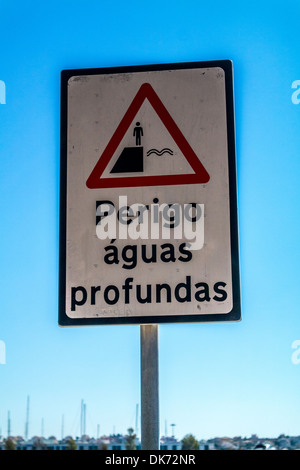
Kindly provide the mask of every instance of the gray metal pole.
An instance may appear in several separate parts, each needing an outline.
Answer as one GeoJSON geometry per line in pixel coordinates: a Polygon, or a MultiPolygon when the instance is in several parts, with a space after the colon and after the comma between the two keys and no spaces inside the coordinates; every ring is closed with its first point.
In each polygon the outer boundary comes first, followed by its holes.
{"type": "Polygon", "coordinates": [[[159,385],[158,350],[158,325],[140,325],[140,332],[141,354],[141,442],[142,450],[159,450],[159,385]]]}

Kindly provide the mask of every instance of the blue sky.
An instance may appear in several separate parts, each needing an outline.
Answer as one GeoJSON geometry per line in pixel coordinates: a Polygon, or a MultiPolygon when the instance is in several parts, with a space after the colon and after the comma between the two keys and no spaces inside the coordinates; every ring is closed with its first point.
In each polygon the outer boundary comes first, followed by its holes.
{"type": "Polygon", "coordinates": [[[78,435],[80,402],[83,398],[87,406],[87,434],[95,435],[99,423],[100,433],[125,432],[129,426],[135,426],[136,405],[140,403],[139,326],[116,326],[61,328],[57,325],[60,90],[60,73],[61,69],[232,59],[234,68],[242,308],[243,320],[239,323],[167,325],[159,326],[160,370],[160,410],[161,434],[174,423],[177,438],[191,432],[199,438],[241,435],[277,436],[281,433],[292,435],[300,434],[300,365],[292,361],[292,343],[300,338],[299,285],[300,250],[299,246],[300,106],[292,103],[292,81],[300,80],[299,25],[300,4],[296,1],[254,1],[249,4],[237,1],[220,2],[139,2],[67,1],[46,3],[34,1],[23,2],[2,0],[0,5],[1,19],[0,42],[1,46],[0,79],[6,84],[6,103],[0,106],[1,243],[0,338],[6,345],[6,364],[0,364],[0,426],[5,437],[7,432],[7,414],[10,410],[12,434],[24,435],[27,394],[31,397],[29,435],[40,434],[43,418],[45,435],[61,436],[61,421],[64,414],[65,434],[78,435]]]}

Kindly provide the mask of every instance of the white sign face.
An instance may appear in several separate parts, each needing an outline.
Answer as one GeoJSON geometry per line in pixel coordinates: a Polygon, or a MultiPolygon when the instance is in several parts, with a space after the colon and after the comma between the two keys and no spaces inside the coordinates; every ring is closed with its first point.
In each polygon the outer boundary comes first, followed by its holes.
{"type": "Polygon", "coordinates": [[[60,325],[82,324],[152,323],[195,321],[240,321],[239,282],[233,109],[231,61],[106,69],[66,71],[62,72],[62,145],[61,210],[60,325]]]}

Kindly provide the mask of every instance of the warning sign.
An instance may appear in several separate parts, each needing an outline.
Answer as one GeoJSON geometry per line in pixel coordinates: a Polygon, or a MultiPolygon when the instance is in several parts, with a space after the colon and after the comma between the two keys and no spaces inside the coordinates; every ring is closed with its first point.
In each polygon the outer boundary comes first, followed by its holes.
{"type": "MultiPolygon", "coordinates": [[[[140,88],[104,151],[87,181],[87,186],[90,188],[112,187],[147,186],[198,183],[205,183],[209,181],[209,176],[205,169],[163,104],[149,83],[143,83],[140,88]],[[167,154],[171,156],[173,161],[176,157],[175,156],[181,153],[187,161],[194,173],[180,174],[162,174],[161,162],[156,160],[157,165],[156,174],[152,174],[151,165],[153,158],[148,158],[144,169],[144,148],[142,145],[142,137],[144,141],[144,131],[140,122],[136,122],[134,129],[131,135],[135,137],[135,146],[124,147],[118,159],[110,172],[111,173],[138,173],[140,176],[135,175],[121,180],[118,178],[105,178],[101,179],[102,174],[129,128],[134,121],[141,107],[146,99],[152,106],[157,115],[170,134],[171,139],[177,151],[165,147],[160,150],[156,148],[149,148],[146,153],[147,157],[156,156],[160,157],[167,154]],[[145,172],[148,176],[143,176],[145,172]]],[[[151,114],[146,117],[143,113],[143,118],[151,134],[151,128],[155,120],[151,114]]],[[[182,168],[182,163],[178,158],[175,164],[177,168],[182,168]]],[[[158,139],[156,134],[152,132],[152,139],[155,144],[158,139]]],[[[145,140],[149,144],[151,139],[145,135],[145,140]]]]}
{"type": "Polygon", "coordinates": [[[232,65],[230,61],[103,69],[62,71],[61,198],[60,233],[60,278],[59,321],[61,325],[188,322],[209,321],[240,321],[239,273],[232,75],[232,65]]]}

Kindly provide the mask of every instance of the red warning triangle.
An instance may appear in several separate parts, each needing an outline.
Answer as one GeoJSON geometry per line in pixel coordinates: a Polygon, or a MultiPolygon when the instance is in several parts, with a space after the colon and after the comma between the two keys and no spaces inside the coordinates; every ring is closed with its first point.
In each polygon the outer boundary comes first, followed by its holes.
{"type": "Polygon", "coordinates": [[[210,177],[206,170],[176,124],[158,96],[149,83],[144,83],[140,88],[121,121],[89,177],[86,182],[87,187],[91,189],[106,188],[129,187],[138,187],[151,186],[207,183],[210,177]],[[107,166],[128,129],[146,98],[150,103],[176,143],[195,173],[191,174],[185,174],[141,176],[135,176],[104,178],[101,177],[107,166]]]}

